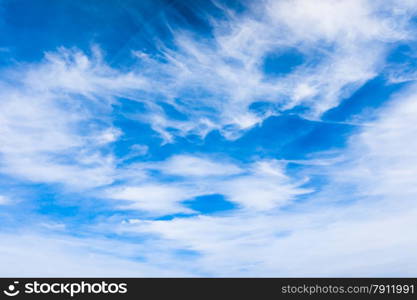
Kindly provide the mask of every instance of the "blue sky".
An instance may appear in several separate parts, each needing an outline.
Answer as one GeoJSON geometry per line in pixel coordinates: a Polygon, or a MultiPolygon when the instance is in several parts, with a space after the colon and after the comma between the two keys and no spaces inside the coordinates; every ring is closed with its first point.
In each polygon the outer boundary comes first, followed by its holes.
{"type": "Polygon", "coordinates": [[[417,1],[323,0],[204,1],[62,0],[0,0],[0,239],[0,276],[377,276],[416,276],[417,176],[417,106],[416,27],[417,1]]]}

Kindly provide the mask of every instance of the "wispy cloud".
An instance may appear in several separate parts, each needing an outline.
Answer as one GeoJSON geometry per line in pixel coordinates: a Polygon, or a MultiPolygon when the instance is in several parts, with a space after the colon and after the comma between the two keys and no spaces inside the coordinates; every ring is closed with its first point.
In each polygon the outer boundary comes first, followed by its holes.
{"type": "Polygon", "coordinates": [[[147,118],[154,128],[170,138],[167,128],[172,126],[184,133],[192,132],[203,135],[213,129],[219,129],[227,138],[236,138],[242,130],[250,128],[272,114],[291,109],[297,106],[303,106],[308,109],[303,115],[310,118],[319,118],[322,113],[338,104],[342,98],[346,97],[365,82],[375,76],[383,65],[384,57],[392,42],[410,39],[408,23],[413,14],[412,4],[387,2],[383,4],[366,1],[329,1],[312,4],[308,1],[263,1],[254,5],[252,10],[242,16],[229,11],[227,21],[212,21],[214,33],[211,39],[199,39],[192,34],[184,31],[174,32],[175,50],[162,46],[160,51],[164,61],[143,55],[137,56],[163,80],[157,89],[164,99],[189,118],[185,121],[172,121],[165,115],[155,111],[147,118]],[[297,50],[304,60],[291,71],[276,78],[266,76],[263,69],[267,56],[274,54],[278,57],[290,50],[297,50]],[[260,101],[274,103],[276,107],[262,115],[250,110],[251,104],[260,101]]]}
{"type": "Polygon", "coordinates": [[[151,276],[155,277],[172,276],[191,276],[191,272],[174,266],[170,267],[163,263],[167,258],[154,247],[153,249],[156,263],[153,267],[149,262],[141,262],[141,257],[153,258],[152,253],[147,251],[145,245],[139,246],[133,243],[129,245],[122,243],[118,243],[117,248],[114,240],[90,238],[76,238],[63,234],[47,234],[40,232],[20,232],[19,234],[1,233],[1,238],[7,242],[0,245],[2,276],[18,277],[25,276],[72,276],[76,277],[131,276],[151,276]],[[159,254],[160,260],[156,260],[159,254]],[[31,249],[30,254],[27,249],[31,249]]]}
{"type": "Polygon", "coordinates": [[[0,205],[5,205],[9,203],[10,202],[9,198],[3,195],[0,195],[0,205]]]}
{"type": "Polygon", "coordinates": [[[200,196],[214,194],[223,194],[227,200],[236,203],[242,210],[267,210],[277,208],[287,204],[298,195],[309,193],[310,190],[299,187],[305,182],[298,182],[285,175],[285,164],[278,161],[259,161],[252,164],[238,166],[231,163],[221,162],[215,162],[211,159],[194,156],[179,155],[158,163],[148,163],[136,165],[139,169],[148,172],[157,171],[162,172],[157,176],[149,176],[133,185],[126,183],[112,187],[105,192],[106,197],[134,202],[122,207],[148,212],[148,214],[157,214],[194,213],[181,202],[200,196]],[[161,179],[161,176],[175,176],[179,178],[174,181],[161,179]]]}
{"type": "MultiPolygon", "coordinates": [[[[200,216],[161,221],[135,220],[121,224],[117,230],[129,232],[157,234],[162,240],[170,241],[172,247],[180,247],[202,253],[195,263],[200,270],[219,276],[376,276],[387,274],[398,276],[414,276],[415,265],[409,263],[417,249],[417,241],[412,236],[416,221],[416,210],[415,199],[417,195],[415,177],[415,154],[413,142],[415,134],[415,86],[407,90],[394,96],[391,103],[379,111],[379,118],[350,139],[350,146],[340,153],[341,157],[332,164],[322,164],[321,172],[327,173],[329,182],[320,194],[314,194],[300,203],[294,203],[290,211],[256,213],[252,210],[224,216],[200,216]]],[[[262,205],[262,192],[251,195],[246,189],[252,185],[246,183],[243,189],[233,189],[249,195],[248,199],[262,205]]],[[[261,180],[257,186],[264,191],[263,185],[269,181],[261,180]]],[[[238,194],[240,200],[247,198],[238,194]]],[[[272,168],[270,172],[276,172],[277,168],[272,168]]],[[[310,169],[314,173],[318,169],[310,169]]],[[[270,194],[277,196],[278,192],[270,194]]]]}
{"type": "MultiPolygon", "coordinates": [[[[417,9],[416,1],[323,0],[269,1],[246,2],[246,10],[238,13],[219,2],[212,2],[221,12],[221,19],[206,14],[205,20],[210,26],[210,34],[203,36],[168,23],[172,40],[155,42],[156,52],[132,48],[129,67],[107,63],[105,52],[95,45],[87,52],[66,48],[46,52],[42,61],[2,67],[0,84],[0,172],[6,179],[27,184],[41,183],[52,197],[43,199],[43,190],[39,190],[41,200],[27,206],[35,206],[37,225],[16,235],[2,232],[0,238],[8,242],[0,247],[0,265],[4,276],[105,276],[186,276],[199,275],[222,276],[342,276],[415,275],[417,242],[411,229],[416,227],[417,163],[415,86],[411,86],[394,95],[383,107],[375,110],[376,119],[370,121],[366,112],[360,116],[366,123],[351,134],[345,146],[325,153],[310,153],[303,159],[286,158],[283,149],[274,149],[274,155],[264,155],[262,147],[243,159],[230,149],[244,145],[232,143],[272,116],[293,115],[319,122],[322,115],[337,106],[385,68],[388,51],[400,43],[413,43],[415,34],[412,21],[417,9]],[[48,204],[56,208],[61,198],[79,198],[80,219],[73,221],[57,216],[39,215],[48,204]],[[224,202],[234,203],[234,208],[220,213],[207,213],[190,208],[190,204],[210,195],[219,195],[224,202]],[[80,221],[82,212],[95,200],[106,213],[89,212],[87,220],[80,221]],[[141,108],[117,112],[114,108],[131,102],[141,108]],[[206,144],[198,150],[187,148],[195,137],[206,144]],[[157,146],[137,137],[143,136],[160,141],[157,146]],[[223,143],[221,147],[209,147],[212,141],[223,143]],[[74,227],[83,235],[74,239],[74,227]],[[40,250],[29,254],[27,248],[40,250]],[[128,125],[116,121],[121,117],[128,125]],[[190,260],[184,267],[184,256],[190,260]]],[[[414,81],[413,72],[394,69],[389,71],[387,84],[414,81]]],[[[16,202],[14,194],[1,188],[0,205],[16,202]]],[[[277,139],[277,131],[287,130],[291,136],[293,126],[271,128],[264,139],[277,139]]],[[[298,144],[309,149],[307,137],[298,144]]],[[[16,214],[5,211],[0,217],[16,214]]],[[[349,123],[327,121],[343,125],[349,123]]]]}

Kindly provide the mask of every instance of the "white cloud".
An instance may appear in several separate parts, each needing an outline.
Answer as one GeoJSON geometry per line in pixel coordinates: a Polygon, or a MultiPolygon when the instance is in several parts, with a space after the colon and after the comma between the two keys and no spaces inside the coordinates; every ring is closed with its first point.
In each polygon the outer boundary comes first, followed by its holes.
{"type": "Polygon", "coordinates": [[[170,158],[166,161],[162,163],[148,164],[149,167],[153,169],[159,170],[166,174],[184,176],[182,177],[195,176],[199,177],[206,176],[225,176],[238,174],[243,172],[243,170],[237,166],[233,164],[219,160],[217,161],[207,158],[195,156],[187,155],[177,155],[170,158]]]}
{"type": "Polygon", "coordinates": [[[104,126],[95,121],[103,117],[96,113],[101,109],[106,111],[106,103],[95,102],[96,116],[92,116],[89,110],[89,100],[84,97],[92,91],[82,85],[95,78],[84,78],[80,69],[84,70],[85,66],[88,62],[88,58],[79,53],[62,50],[61,53],[48,55],[45,61],[35,65],[22,66],[18,75],[13,71],[3,73],[10,83],[3,83],[3,88],[0,94],[1,101],[0,124],[0,151],[2,155],[0,163],[1,172],[36,182],[60,183],[73,188],[83,188],[112,183],[113,159],[112,155],[106,155],[101,152],[107,145],[115,140],[119,133],[110,123],[102,122],[104,126]],[[81,85],[77,80],[83,81],[81,85]]]}
{"type": "Polygon", "coordinates": [[[415,138],[417,134],[417,128],[414,121],[417,111],[416,98],[417,92],[416,84],[392,97],[388,105],[380,109],[378,120],[369,124],[361,133],[351,138],[349,149],[346,153],[345,161],[335,166],[337,170],[333,172],[336,182],[344,183],[349,182],[354,184],[357,188],[357,197],[375,197],[381,199],[387,198],[390,202],[398,199],[391,204],[414,202],[417,191],[417,167],[417,151],[417,143],[415,138]],[[343,175],[336,172],[341,168],[347,169],[343,175]]]}
{"type": "Polygon", "coordinates": [[[0,255],[1,275],[7,277],[127,277],[137,277],[190,276],[191,272],[182,267],[164,264],[167,259],[154,245],[153,249],[154,253],[147,251],[145,245],[130,244],[102,239],[92,238],[76,238],[66,235],[60,235],[48,233],[20,232],[16,234],[0,233],[0,238],[5,242],[0,245],[0,255]],[[144,262],[136,261],[133,259],[140,256],[148,257],[149,261],[144,262]],[[157,259],[159,255],[159,263],[157,259]]]}
{"type": "Polygon", "coordinates": [[[104,193],[106,198],[123,200],[133,202],[122,207],[139,210],[152,214],[188,213],[193,212],[180,202],[190,200],[198,196],[213,194],[223,194],[227,200],[238,204],[239,209],[261,211],[276,209],[290,203],[298,195],[305,194],[312,191],[300,187],[305,181],[297,181],[285,175],[285,163],[275,160],[262,160],[249,164],[238,165],[222,160],[206,157],[186,155],[178,155],[161,162],[143,163],[129,166],[134,175],[134,169],[151,173],[156,170],[160,172],[156,177],[148,174],[135,182],[131,177],[124,183],[109,189],[104,193]],[[161,181],[160,176],[172,176],[170,175],[180,176],[172,183],[161,181]]]}
{"type": "Polygon", "coordinates": [[[91,57],[79,51],[62,48],[55,52],[49,52],[41,62],[34,64],[23,64],[15,68],[2,71],[0,115],[0,152],[2,156],[0,162],[0,171],[4,173],[35,182],[58,183],[72,189],[83,189],[106,185],[112,183],[116,176],[116,161],[108,146],[119,138],[123,133],[112,125],[110,115],[115,99],[123,94],[127,95],[131,89],[137,90],[146,83],[139,75],[131,73],[121,73],[105,65],[99,48],[93,47],[91,57]]]}
{"type": "MultiPolygon", "coordinates": [[[[140,234],[149,233],[157,236],[147,246],[149,251],[159,250],[158,255],[165,256],[164,266],[173,266],[170,270],[159,270],[157,260],[149,258],[144,264],[133,263],[127,254],[97,254],[93,251],[85,251],[83,244],[63,245],[49,240],[36,245],[55,245],[39,252],[31,261],[29,270],[22,262],[28,262],[27,254],[16,250],[44,239],[15,239],[8,237],[8,247],[3,247],[2,252],[9,259],[3,263],[3,274],[53,275],[84,274],[119,274],[125,276],[136,274],[147,276],[183,276],[205,274],[216,276],[385,276],[415,276],[415,254],[417,250],[417,240],[413,238],[413,229],[416,225],[415,184],[414,152],[415,121],[415,88],[394,97],[389,106],[380,112],[380,119],[364,127],[363,131],[352,138],[351,145],[344,153],[347,163],[334,160],[334,165],[322,165],[330,173],[331,185],[335,185],[335,190],[328,186],[331,203],[316,203],[316,198],[307,199],[305,204],[295,206],[292,214],[268,210],[270,203],[279,204],[281,195],[293,193],[277,193],[278,199],[266,194],[266,201],[257,203],[270,179],[287,184],[287,180],[280,163],[267,161],[244,167],[245,173],[231,175],[223,184],[233,186],[235,180],[244,182],[238,189],[231,189],[231,193],[237,198],[251,193],[252,210],[221,216],[198,216],[190,218],[179,218],[168,221],[130,221],[118,225],[106,224],[118,233],[140,234]],[[186,264],[186,269],[179,267],[180,258],[169,256],[176,249],[184,249],[198,252],[199,256],[186,264]],[[350,204],[339,206],[335,200],[343,200],[347,198],[354,198],[350,204]],[[346,194],[342,188],[346,184],[353,184],[356,189],[346,194]],[[248,176],[252,176],[253,182],[245,182],[248,176]],[[89,257],[87,262],[81,257],[89,257]],[[138,268],[144,273],[137,273],[138,268]],[[47,266],[40,269],[39,265],[47,266]]],[[[129,201],[136,202],[150,211],[161,211],[159,201],[166,200],[173,203],[163,204],[173,211],[181,211],[174,204],[188,196],[189,191],[149,185],[119,189],[119,197],[129,201]]],[[[278,189],[278,184],[272,190],[278,189]]]]}
{"type": "Polygon", "coordinates": [[[294,39],[304,39],[308,42],[315,42],[319,39],[338,43],[370,41],[395,39],[404,37],[403,24],[394,23],[395,17],[405,16],[410,11],[396,11],[392,9],[409,9],[408,5],[403,2],[398,2],[397,7],[393,1],[343,0],[339,1],[335,0],[326,0],[316,3],[306,0],[299,0],[295,1],[286,0],[282,1],[268,1],[267,11],[272,21],[286,24],[293,35],[294,39]],[[382,17],[381,13],[390,13],[382,17]]]}
{"type": "Polygon", "coordinates": [[[364,207],[362,205],[346,208],[328,208],[321,212],[317,210],[310,213],[267,215],[238,215],[226,217],[214,217],[202,216],[191,218],[175,219],[171,221],[142,221],[123,225],[126,232],[135,232],[159,234],[161,239],[171,242],[170,246],[174,248],[182,247],[188,250],[197,251],[202,255],[195,263],[195,268],[213,276],[381,276],[385,275],[396,276],[415,276],[415,253],[417,249],[417,242],[413,237],[412,229],[416,224],[415,209],[393,214],[388,210],[372,212],[373,206],[366,206],[366,215],[363,211],[364,207]]]}
{"type": "MultiPolygon", "coordinates": [[[[301,104],[311,108],[306,116],[316,118],[378,72],[389,44],[409,37],[408,22],[415,10],[412,1],[376,3],[362,0],[348,1],[327,0],[313,5],[307,1],[264,1],[245,14],[238,16],[229,11],[227,21],[212,21],[213,38],[204,42],[183,31],[173,31],[176,50],[161,47],[165,62],[134,52],[139,61],[124,73],[109,67],[96,47],[89,57],[79,51],[64,49],[46,54],[44,61],[38,64],[27,65],[2,73],[6,79],[2,82],[0,124],[2,161],[0,167],[3,172],[34,181],[63,183],[68,186],[81,188],[101,186],[114,182],[115,160],[111,154],[102,154],[107,145],[115,141],[121,133],[113,127],[108,118],[112,103],[120,96],[145,103],[146,110],[143,114],[132,117],[149,123],[167,142],[172,142],[176,134],[196,133],[203,136],[213,129],[219,129],[224,136],[233,139],[274,112],[269,111],[264,116],[249,111],[249,105],[256,101],[276,102],[284,110],[301,104]],[[261,64],[268,53],[295,47],[308,59],[319,56],[319,61],[302,65],[279,79],[266,80],[261,64]],[[173,120],[154,100],[156,96],[187,116],[185,121],[173,120]],[[97,119],[103,120],[105,125],[98,125],[97,119]],[[166,128],[177,129],[174,134],[166,128]]],[[[182,166],[181,174],[221,174],[225,168],[213,168],[200,162],[198,171],[189,160],[191,171],[182,166]]],[[[172,167],[167,172],[175,173],[179,161],[171,160],[172,167]]]]}
{"type": "Polygon", "coordinates": [[[142,156],[147,154],[149,150],[149,147],[145,145],[142,145],[136,144],[132,146],[131,145],[132,154],[135,155],[142,156]]]}
{"type": "Polygon", "coordinates": [[[46,52],[43,63],[25,66],[24,72],[20,76],[25,84],[36,92],[55,92],[59,94],[68,93],[80,94],[90,98],[101,96],[101,101],[104,101],[108,97],[113,96],[119,92],[126,92],[134,88],[137,90],[147,85],[147,81],[137,74],[132,72],[122,73],[109,67],[103,59],[100,49],[96,45],[92,49],[92,54],[88,56],[80,51],[61,48],[56,52],[46,52]]]}
{"type": "Polygon", "coordinates": [[[6,205],[10,203],[10,199],[7,197],[3,195],[0,195],[0,205],[6,205]]]}
{"type": "MultiPolygon", "coordinates": [[[[120,224],[115,230],[122,233],[154,233],[172,249],[182,248],[202,254],[193,263],[195,268],[213,276],[416,276],[416,266],[417,241],[414,232],[417,222],[417,188],[416,125],[415,121],[417,88],[413,86],[393,97],[388,105],[379,111],[379,118],[365,127],[351,138],[348,148],[342,151],[340,157],[329,161],[334,163],[319,164],[315,163],[311,172],[321,172],[329,182],[321,193],[312,194],[299,203],[295,202],[287,211],[268,210],[262,211],[254,209],[247,211],[242,210],[219,216],[199,216],[162,221],[134,220],[120,224]]],[[[268,174],[273,177],[286,177],[276,168],[270,168],[271,164],[263,163],[258,174],[268,174]]],[[[255,192],[249,201],[256,201],[255,192]]],[[[244,189],[235,191],[249,193],[244,189]]],[[[258,182],[261,189],[263,180],[258,182]]],[[[249,188],[250,184],[241,185],[249,188]]]]}
{"type": "Polygon", "coordinates": [[[189,213],[193,211],[179,204],[179,202],[186,200],[195,196],[190,188],[166,184],[151,183],[149,184],[144,184],[136,186],[123,186],[110,189],[106,192],[106,196],[113,199],[129,201],[131,203],[121,205],[122,208],[135,209],[146,212],[152,215],[163,215],[179,213],[189,213]]]}
{"type": "Polygon", "coordinates": [[[219,192],[225,195],[229,200],[238,204],[245,209],[253,211],[258,211],[275,209],[290,203],[292,199],[298,195],[308,193],[310,190],[299,188],[302,182],[297,183],[293,180],[285,175],[284,168],[284,164],[277,161],[261,161],[253,164],[251,172],[249,174],[223,181],[217,183],[219,192]]]}
{"type": "Polygon", "coordinates": [[[155,110],[147,119],[168,141],[172,141],[172,134],[165,129],[171,127],[178,129],[180,134],[193,133],[204,135],[212,129],[218,129],[228,138],[237,138],[243,130],[248,129],[269,116],[270,112],[264,116],[250,112],[249,107],[255,101],[275,102],[282,109],[290,109],[298,105],[304,105],[309,109],[305,116],[318,119],[322,113],[333,107],[368,80],[376,76],[384,64],[384,56],[392,43],[410,38],[408,23],[415,11],[414,6],[407,2],[349,0],[343,1],[327,0],[314,4],[310,1],[299,0],[295,1],[262,1],[252,5],[248,13],[238,16],[227,10],[228,19],[221,21],[211,20],[214,31],[212,39],[200,40],[191,34],[183,31],[173,32],[177,49],[162,48],[161,52],[168,62],[162,63],[150,57],[136,54],[152,68],[157,76],[163,77],[158,90],[176,109],[188,116],[188,121],[174,121],[161,111],[155,110]],[[283,52],[296,48],[307,61],[289,73],[275,79],[262,72],[263,61],[268,54],[283,52]]]}
{"type": "Polygon", "coordinates": [[[163,162],[139,164],[117,169],[114,156],[105,149],[122,134],[108,119],[112,104],[120,96],[146,103],[146,113],[134,117],[149,123],[167,141],[172,142],[175,134],[195,133],[203,136],[213,129],[218,129],[228,138],[237,138],[242,131],[260,122],[266,117],[249,111],[248,107],[255,101],[275,102],[282,110],[305,104],[309,109],[308,117],[317,118],[376,74],[383,65],[385,53],[394,42],[410,38],[408,23],[416,8],[415,1],[375,1],[351,0],[298,1],[265,1],[250,13],[238,17],[230,12],[228,21],[214,22],[214,38],[204,42],[185,32],[174,32],[176,50],[161,47],[166,63],[140,54],[138,66],[131,66],[134,71],[123,73],[108,67],[97,49],[90,57],[77,51],[62,49],[55,53],[48,53],[42,63],[22,66],[17,71],[5,72],[0,93],[0,172],[36,182],[59,183],[75,189],[101,187],[105,197],[126,201],[122,207],[141,210],[153,216],[167,214],[192,212],[180,203],[208,193],[221,193],[229,200],[239,204],[241,209],[222,216],[199,216],[168,221],[144,221],[128,222],[111,229],[131,234],[149,233],[158,236],[149,246],[149,251],[158,250],[159,263],[173,268],[164,272],[152,257],[145,263],[132,263],[132,253],[105,252],[111,243],[99,248],[103,255],[87,249],[90,243],[73,239],[2,235],[7,244],[0,246],[2,275],[50,275],[81,276],[110,274],[116,275],[145,274],[197,274],[181,271],[182,263],[169,254],[177,248],[197,251],[202,255],[188,268],[212,275],[289,276],[342,276],[416,275],[417,240],[413,238],[416,225],[417,162],[415,88],[399,96],[392,105],[381,112],[381,118],[352,138],[351,144],[343,154],[347,159],[332,166],[324,165],[321,170],[330,181],[323,192],[298,204],[291,201],[298,195],[309,192],[285,173],[283,165],[276,161],[262,161],[247,165],[238,165],[205,157],[175,156],[163,162]],[[290,73],[270,81],[260,69],[267,53],[295,48],[311,63],[298,66],[290,73]],[[154,100],[156,95],[188,117],[186,121],[173,120],[154,100]],[[150,170],[185,177],[175,184],[163,182],[144,172],[150,170]],[[293,213],[285,214],[278,209],[292,204],[293,213]],[[102,187],[114,182],[116,178],[127,181],[110,188],[102,187]],[[28,256],[27,248],[40,250],[28,256]],[[174,134],[166,128],[177,129],[174,134]]]}

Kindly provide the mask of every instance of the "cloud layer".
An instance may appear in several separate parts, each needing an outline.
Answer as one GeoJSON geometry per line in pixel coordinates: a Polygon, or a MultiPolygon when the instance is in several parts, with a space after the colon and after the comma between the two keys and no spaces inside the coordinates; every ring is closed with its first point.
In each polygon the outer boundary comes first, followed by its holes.
{"type": "Polygon", "coordinates": [[[4,226],[0,236],[5,243],[0,246],[1,276],[208,276],[415,276],[417,245],[412,228],[416,228],[417,164],[416,85],[410,60],[414,58],[416,1],[322,0],[242,2],[243,10],[232,8],[218,1],[211,1],[212,9],[199,15],[210,29],[203,34],[194,27],[166,20],[159,25],[168,28],[169,37],[152,36],[153,50],[128,47],[127,64],[111,61],[100,45],[93,44],[88,50],[66,47],[45,52],[42,60],[0,65],[0,221],[4,226]],[[384,81],[379,88],[385,92],[389,87],[397,91],[380,100],[374,90],[366,94],[367,84],[377,79],[384,81]],[[327,117],[340,111],[349,116],[342,121],[327,117]],[[338,127],[353,128],[341,137],[338,127]],[[410,49],[407,55],[400,53],[401,46],[410,49]],[[358,114],[350,105],[361,107],[358,114]],[[334,136],[344,141],[338,144],[334,136]]]}

